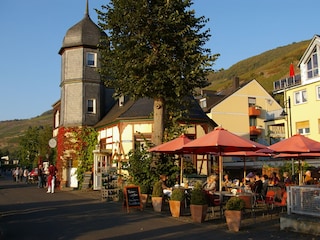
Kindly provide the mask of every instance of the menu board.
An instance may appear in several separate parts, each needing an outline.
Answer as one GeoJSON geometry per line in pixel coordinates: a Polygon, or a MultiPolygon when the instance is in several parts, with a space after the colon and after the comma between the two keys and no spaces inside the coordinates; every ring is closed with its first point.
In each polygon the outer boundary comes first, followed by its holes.
{"type": "Polygon", "coordinates": [[[142,211],[142,206],[140,198],[140,186],[130,185],[132,186],[128,186],[124,187],[124,189],[125,203],[127,208],[127,212],[129,212],[130,208],[140,208],[142,211]]]}

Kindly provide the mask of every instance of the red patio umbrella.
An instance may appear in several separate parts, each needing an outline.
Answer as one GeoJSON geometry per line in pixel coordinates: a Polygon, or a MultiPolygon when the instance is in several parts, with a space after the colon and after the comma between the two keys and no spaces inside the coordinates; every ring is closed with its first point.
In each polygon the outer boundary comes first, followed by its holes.
{"type": "Polygon", "coordinates": [[[187,136],[183,134],[177,138],[154,147],[150,148],[149,151],[150,152],[166,153],[171,154],[177,154],[182,153],[182,149],[184,145],[192,141],[192,140],[187,137],[187,136]]]}
{"type": "MultiPolygon", "coordinates": [[[[182,148],[184,145],[192,141],[192,140],[187,137],[187,136],[183,134],[177,138],[154,147],[150,148],[149,151],[149,152],[153,152],[171,154],[181,154],[183,153],[182,148]]],[[[180,184],[182,183],[183,179],[183,159],[184,158],[180,157],[181,161],[180,168],[180,184]]]]}
{"type": "Polygon", "coordinates": [[[195,154],[215,154],[219,156],[219,174],[220,192],[222,188],[221,182],[222,184],[222,163],[223,163],[222,159],[223,153],[229,152],[242,151],[255,151],[266,146],[260,144],[246,139],[239,136],[228,131],[221,127],[217,127],[212,131],[205,135],[186,144],[182,149],[184,151],[195,154]]]}
{"type": "MultiPolygon", "coordinates": [[[[313,156],[317,153],[320,153],[320,142],[315,141],[300,134],[296,134],[289,138],[276,143],[268,147],[268,149],[269,149],[275,153],[279,153],[280,154],[274,156],[276,157],[289,158],[294,159],[292,158],[297,158],[299,161],[299,168],[300,168],[300,163],[300,159],[313,156]]],[[[301,169],[300,169],[299,170],[299,176],[300,174],[299,182],[302,183],[302,176],[301,169]]]]}
{"type": "Polygon", "coordinates": [[[291,137],[287,139],[281,141],[269,146],[268,149],[269,149],[276,153],[304,153],[319,152],[320,154],[320,142],[315,141],[300,134],[296,134],[291,137]]]}
{"type": "Polygon", "coordinates": [[[298,158],[296,159],[300,158],[303,159],[307,158],[320,157],[320,153],[314,152],[310,152],[308,153],[282,153],[276,154],[272,157],[275,158],[298,158]]]}

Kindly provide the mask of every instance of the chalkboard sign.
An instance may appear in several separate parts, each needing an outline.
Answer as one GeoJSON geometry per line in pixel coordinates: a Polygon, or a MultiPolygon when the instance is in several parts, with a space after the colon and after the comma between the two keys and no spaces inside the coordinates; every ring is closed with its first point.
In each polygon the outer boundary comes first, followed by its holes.
{"type": "Polygon", "coordinates": [[[140,208],[142,211],[142,205],[140,197],[140,186],[130,185],[132,186],[128,186],[124,187],[125,204],[127,208],[127,212],[129,212],[129,209],[132,208],[140,208]]]}

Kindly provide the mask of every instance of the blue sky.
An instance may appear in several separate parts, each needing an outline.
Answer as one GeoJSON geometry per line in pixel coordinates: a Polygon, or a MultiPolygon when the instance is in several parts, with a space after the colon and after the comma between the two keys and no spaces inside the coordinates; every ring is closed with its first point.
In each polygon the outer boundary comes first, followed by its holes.
{"type": "MultiPolygon", "coordinates": [[[[52,105],[60,98],[60,56],[58,52],[61,46],[63,38],[67,30],[83,18],[85,9],[85,0],[0,0],[0,45],[2,56],[0,60],[0,80],[1,86],[0,121],[4,120],[23,119],[35,117],[50,109],[52,105]]],[[[320,0],[295,1],[289,0],[225,0],[221,1],[211,0],[194,0],[194,7],[197,16],[204,16],[210,19],[206,27],[210,28],[212,37],[206,46],[214,53],[221,53],[220,57],[216,62],[212,69],[227,69],[234,64],[242,60],[275,48],[293,43],[311,39],[316,34],[320,34],[319,20],[317,11],[320,7],[320,0]]],[[[89,13],[93,21],[97,23],[97,17],[93,8],[101,9],[101,5],[107,4],[108,0],[89,0],[89,13]]]]}

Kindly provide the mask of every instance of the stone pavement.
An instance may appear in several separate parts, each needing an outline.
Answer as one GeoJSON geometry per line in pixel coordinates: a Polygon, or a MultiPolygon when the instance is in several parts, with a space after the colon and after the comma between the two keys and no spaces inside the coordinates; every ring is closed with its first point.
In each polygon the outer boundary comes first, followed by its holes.
{"type": "MultiPolygon", "coordinates": [[[[204,223],[194,223],[191,218],[189,208],[184,211],[183,215],[178,218],[172,217],[169,208],[168,203],[165,204],[161,213],[154,212],[150,200],[143,211],[146,213],[175,221],[181,224],[192,224],[203,228],[203,232],[212,231],[212,236],[220,237],[223,236],[223,239],[246,239],[250,240],[257,239],[261,240],[266,239],[308,239],[313,240],[320,239],[320,236],[309,235],[287,231],[280,231],[280,218],[281,214],[286,214],[278,211],[267,211],[263,208],[257,208],[253,218],[250,212],[246,212],[242,221],[240,231],[237,233],[230,232],[227,227],[224,217],[220,217],[220,212],[219,208],[215,208],[214,216],[209,210],[206,219],[204,223]],[[222,235],[218,235],[218,231],[223,233],[222,235]]],[[[72,194],[84,194],[88,197],[98,200],[101,200],[101,196],[100,191],[83,191],[73,191],[72,194]]],[[[134,209],[130,209],[131,214],[134,212],[139,214],[139,210],[134,209]]],[[[108,204],[112,203],[105,200],[102,200],[108,204]]],[[[121,204],[120,202],[115,204],[121,204]]]]}
{"type": "Polygon", "coordinates": [[[247,217],[243,220],[241,230],[236,233],[228,231],[225,221],[218,216],[209,218],[203,223],[193,223],[189,212],[185,212],[184,216],[177,218],[172,218],[167,205],[161,213],[154,212],[150,204],[144,211],[133,209],[128,213],[123,209],[121,202],[113,202],[101,201],[100,191],[86,191],[66,189],[58,190],[53,194],[47,194],[45,189],[40,189],[33,185],[15,183],[7,179],[0,178],[0,240],[8,239],[12,240],[19,239],[68,239],[115,239],[182,239],[186,240],[197,239],[234,239],[241,240],[288,239],[315,240],[319,237],[286,231],[280,231],[279,222],[279,216],[275,214],[271,216],[259,216],[255,219],[247,217]]]}

